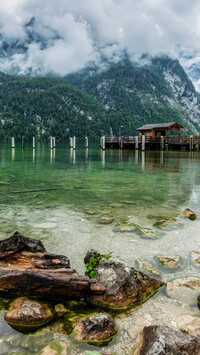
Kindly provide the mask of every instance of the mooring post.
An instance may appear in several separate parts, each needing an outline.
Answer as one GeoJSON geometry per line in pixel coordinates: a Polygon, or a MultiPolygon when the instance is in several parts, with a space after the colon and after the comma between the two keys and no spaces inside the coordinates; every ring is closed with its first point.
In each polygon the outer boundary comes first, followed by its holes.
{"type": "Polygon", "coordinates": [[[53,149],[53,137],[51,135],[50,140],[50,148],[53,149]]]}
{"type": "Polygon", "coordinates": [[[161,150],[164,150],[164,136],[161,136],[160,144],[161,148],[161,150]]]}
{"type": "Polygon", "coordinates": [[[120,143],[120,149],[123,149],[124,147],[124,138],[125,137],[121,136],[120,143]]]}
{"type": "Polygon", "coordinates": [[[71,137],[69,137],[69,148],[73,148],[73,138],[71,137]]]}
{"type": "Polygon", "coordinates": [[[145,135],[142,135],[142,151],[145,151],[145,135]]]}
{"type": "Polygon", "coordinates": [[[53,148],[57,147],[56,146],[55,137],[52,137],[53,143],[53,148]]]}
{"type": "Polygon", "coordinates": [[[192,150],[193,150],[193,137],[194,136],[190,135],[190,142],[189,149],[192,150]]]}
{"type": "Polygon", "coordinates": [[[15,138],[13,136],[11,139],[12,148],[15,148],[15,138]]]}
{"type": "Polygon", "coordinates": [[[105,136],[103,136],[102,139],[102,149],[105,150],[105,136]]]}
{"type": "Polygon", "coordinates": [[[24,150],[24,137],[22,137],[22,147],[24,150]]]}
{"type": "Polygon", "coordinates": [[[33,137],[33,149],[35,149],[35,137],[33,137]]]}
{"type": "Polygon", "coordinates": [[[88,148],[88,137],[85,137],[85,148],[88,148]]]}
{"type": "Polygon", "coordinates": [[[139,136],[135,136],[135,149],[137,150],[138,149],[139,141],[139,136]]]}
{"type": "Polygon", "coordinates": [[[75,151],[76,147],[76,137],[74,135],[73,140],[73,148],[75,151]]]}

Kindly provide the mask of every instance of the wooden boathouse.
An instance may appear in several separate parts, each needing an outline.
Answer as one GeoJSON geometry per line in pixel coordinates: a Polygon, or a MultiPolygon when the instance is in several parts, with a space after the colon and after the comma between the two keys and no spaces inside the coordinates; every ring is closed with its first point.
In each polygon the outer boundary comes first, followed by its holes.
{"type": "Polygon", "coordinates": [[[200,140],[200,136],[184,135],[180,135],[180,131],[183,127],[179,124],[175,122],[168,123],[164,123],[148,124],[138,128],[139,136],[127,136],[115,137],[117,136],[109,137],[102,137],[101,140],[100,145],[102,149],[108,148],[135,149],[139,149],[143,150],[148,149],[159,149],[163,150],[168,149],[181,149],[192,150],[196,149],[199,150],[200,140]],[[171,134],[176,132],[176,134],[171,134]]]}

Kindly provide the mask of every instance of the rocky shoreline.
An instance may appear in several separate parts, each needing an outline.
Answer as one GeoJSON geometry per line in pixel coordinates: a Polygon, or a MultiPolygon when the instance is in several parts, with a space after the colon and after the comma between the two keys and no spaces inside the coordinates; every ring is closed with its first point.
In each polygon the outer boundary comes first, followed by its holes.
{"type": "MultiPolygon", "coordinates": [[[[147,273],[137,270],[118,258],[114,258],[111,254],[102,255],[98,252],[93,250],[89,251],[84,260],[86,267],[86,275],[92,264],[92,278],[79,275],[75,270],[71,268],[69,259],[65,256],[48,253],[40,241],[24,237],[16,231],[11,237],[0,242],[0,293],[3,299],[7,299],[7,311],[4,317],[9,325],[20,332],[33,332],[40,328],[48,327],[54,331],[66,334],[73,333],[77,342],[84,342],[98,346],[105,346],[117,335],[120,330],[115,321],[116,312],[123,312],[141,303],[148,301],[149,297],[154,295],[160,287],[166,287],[153,268],[155,277],[149,275],[148,270],[152,271],[151,265],[140,262],[140,266],[145,265],[147,273]],[[74,303],[77,307],[74,313],[74,303]],[[84,308],[83,313],[79,310],[84,308]]],[[[144,326],[137,344],[133,354],[162,354],[166,353],[175,354],[200,354],[200,337],[198,317],[178,330],[160,325],[144,326]],[[161,338],[165,339],[164,343],[159,344],[161,338]],[[187,331],[190,335],[184,334],[182,330],[187,331]]],[[[191,304],[199,303],[200,287],[200,278],[192,278],[179,279],[167,283],[166,290],[168,296],[174,298],[181,297],[183,288],[189,288],[191,304]]],[[[178,267],[179,259],[160,256],[159,262],[165,267],[171,268],[178,267]]],[[[193,258],[198,259],[198,251],[193,258]]]]}

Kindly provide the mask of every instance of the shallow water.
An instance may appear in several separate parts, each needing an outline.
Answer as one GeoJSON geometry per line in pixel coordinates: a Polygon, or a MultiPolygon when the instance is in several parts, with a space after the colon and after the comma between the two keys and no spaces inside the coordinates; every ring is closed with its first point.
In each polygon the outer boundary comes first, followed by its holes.
{"type": "MultiPolygon", "coordinates": [[[[79,146],[75,152],[62,145],[51,151],[46,144],[38,144],[34,151],[28,146],[23,150],[19,147],[13,149],[5,145],[0,145],[0,239],[4,239],[17,230],[26,236],[42,240],[48,251],[67,255],[73,267],[83,274],[84,270],[83,259],[88,249],[94,248],[103,253],[112,252],[114,256],[118,256],[134,267],[137,258],[145,259],[152,262],[159,271],[164,282],[182,276],[194,275],[200,276],[199,268],[191,260],[191,251],[200,250],[199,243],[200,220],[191,221],[178,215],[187,206],[200,216],[200,152],[152,152],[107,150],[103,152],[95,144],[86,150],[79,146]],[[157,255],[165,255],[169,256],[180,255],[182,259],[181,266],[175,270],[164,269],[157,260],[157,255]],[[161,228],[154,227],[155,223],[160,221],[161,216],[167,218],[173,217],[176,221],[161,228]],[[137,225],[139,229],[123,232],[119,230],[119,226],[123,229],[124,224],[130,230],[129,226],[137,225]],[[110,224],[102,224],[102,217],[110,218],[110,224]]],[[[136,341],[138,333],[143,324],[166,323],[173,326],[178,326],[177,319],[183,313],[195,315],[199,313],[195,305],[188,308],[183,303],[166,296],[165,291],[161,290],[158,294],[139,307],[117,319],[120,331],[103,351],[109,354],[130,354],[136,341]]],[[[4,308],[0,313],[0,344],[4,344],[5,352],[0,345],[0,353],[38,354],[43,346],[57,339],[62,340],[68,349],[68,354],[80,354],[93,349],[90,345],[76,343],[72,336],[44,330],[29,336],[13,331],[3,320],[4,308]],[[33,338],[38,346],[32,347],[33,338]]],[[[102,348],[95,349],[101,352],[102,348]]]]}

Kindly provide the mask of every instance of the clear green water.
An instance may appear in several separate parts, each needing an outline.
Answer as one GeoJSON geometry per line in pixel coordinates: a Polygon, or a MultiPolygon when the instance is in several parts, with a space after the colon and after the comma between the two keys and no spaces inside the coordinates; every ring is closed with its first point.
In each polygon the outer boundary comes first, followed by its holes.
{"type": "MultiPolygon", "coordinates": [[[[0,239],[4,239],[17,230],[26,236],[41,239],[48,251],[67,255],[70,259],[72,267],[76,268],[80,273],[84,273],[83,257],[88,249],[95,248],[102,252],[112,252],[134,266],[136,258],[143,258],[155,262],[156,255],[160,254],[181,255],[184,261],[184,267],[175,274],[165,272],[160,268],[161,275],[164,280],[188,274],[199,274],[199,270],[190,263],[190,251],[198,249],[199,241],[198,235],[199,225],[198,219],[194,222],[186,220],[182,217],[178,217],[175,223],[163,229],[158,229],[152,225],[159,220],[160,216],[176,218],[183,208],[189,207],[200,216],[200,154],[196,152],[152,152],[107,150],[102,152],[96,143],[87,150],[80,146],[74,151],[63,145],[57,146],[55,150],[50,150],[48,145],[39,144],[34,151],[29,147],[12,149],[5,145],[0,145],[0,239]],[[139,230],[132,232],[115,231],[124,223],[150,229],[150,234],[143,233],[139,230]],[[103,217],[110,218],[111,224],[99,223],[103,217]]],[[[23,351],[32,354],[40,353],[40,340],[35,340],[37,344],[35,351],[29,343],[31,336],[25,336],[12,330],[3,320],[4,311],[2,308],[0,326],[0,349],[2,339],[14,338],[4,351],[0,350],[0,354],[16,352],[21,355],[23,351]]],[[[71,354],[79,354],[90,346],[73,344],[69,346],[71,354]]],[[[44,334],[44,344],[55,339],[55,333],[50,331],[44,334]]],[[[62,335],[65,342],[69,341],[66,336],[62,335]]],[[[116,336],[114,344],[119,341],[116,336]]]]}

